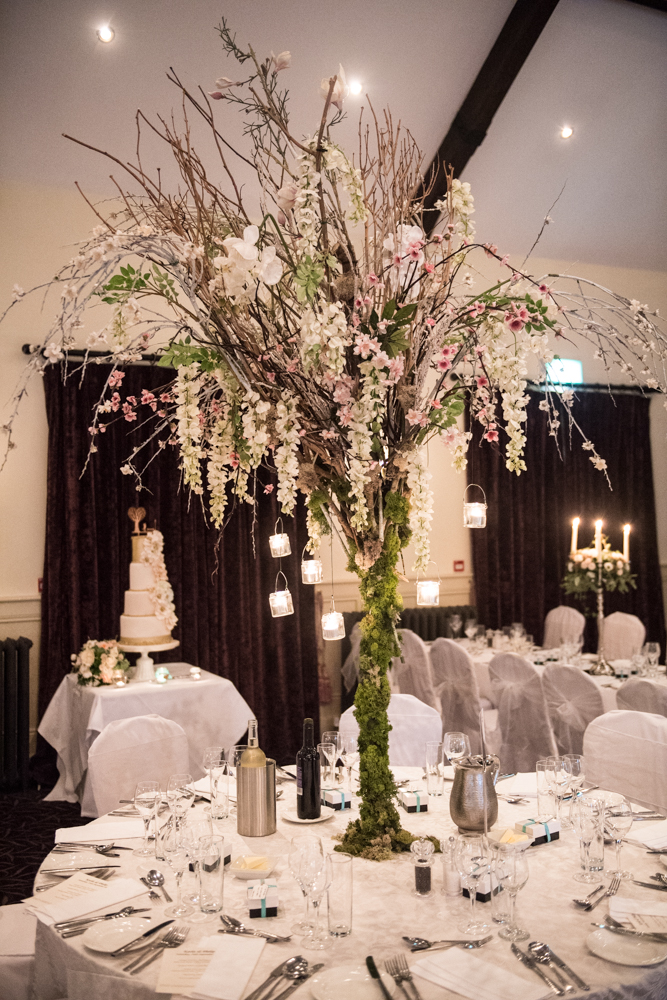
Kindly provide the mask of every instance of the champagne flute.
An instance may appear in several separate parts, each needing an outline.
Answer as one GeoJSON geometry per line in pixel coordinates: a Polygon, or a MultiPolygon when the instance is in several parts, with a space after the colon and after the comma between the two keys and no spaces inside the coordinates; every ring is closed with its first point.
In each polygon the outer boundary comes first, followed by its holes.
{"type": "Polygon", "coordinates": [[[217,746],[205,748],[203,756],[203,766],[209,775],[211,807],[211,815],[218,819],[224,819],[228,814],[228,781],[227,784],[227,792],[221,800],[219,800],[220,784],[221,779],[226,776],[225,751],[223,747],[217,746]]]}
{"type": "Polygon", "coordinates": [[[471,752],[469,737],[466,734],[458,732],[447,732],[444,737],[444,753],[455,768],[456,763],[466,757],[470,756],[471,752]]]}
{"type": "Polygon", "coordinates": [[[134,850],[133,855],[141,857],[146,857],[155,855],[155,846],[149,846],[149,832],[150,822],[154,817],[161,797],[159,781],[140,781],[136,787],[134,795],[134,806],[144,822],[144,839],[142,847],[134,850]]]}
{"type": "Polygon", "coordinates": [[[529,875],[528,862],[525,846],[504,844],[500,845],[494,861],[494,871],[499,884],[508,894],[510,902],[509,919],[507,926],[503,926],[499,932],[499,938],[513,942],[526,940],[530,934],[517,926],[515,913],[516,907],[516,896],[526,883],[529,875]]]}
{"type": "Polygon", "coordinates": [[[331,780],[334,785],[338,779],[337,776],[337,766],[340,747],[339,735],[338,731],[328,731],[321,734],[321,743],[330,743],[334,745],[335,749],[335,754],[331,769],[331,780]]]}
{"type": "Polygon", "coordinates": [[[491,862],[485,839],[481,834],[469,833],[459,834],[454,853],[454,859],[455,865],[463,879],[470,898],[470,917],[467,924],[459,927],[462,933],[473,935],[481,935],[488,929],[488,925],[482,920],[476,920],[476,898],[478,881],[485,875],[489,873],[491,862]]]}
{"type": "Polygon", "coordinates": [[[660,644],[656,642],[646,642],[642,650],[647,659],[649,668],[648,673],[649,677],[653,678],[657,676],[660,654],[660,644]]]}
{"type": "Polygon", "coordinates": [[[623,796],[619,793],[614,794],[606,793],[605,798],[607,804],[605,810],[604,823],[606,832],[611,835],[615,842],[616,854],[616,869],[604,872],[606,876],[610,878],[616,877],[624,880],[632,878],[632,873],[621,868],[621,854],[623,838],[631,831],[633,823],[633,814],[631,806],[623,796]]]}
{"type": "Polygon", "coordinates": [[[181,881],[188,859],[186,849],[182,843],[179,831],[174,827],[164,839],[163,849],[168,862],[175,875],[176,883],[176,901],[163,912],[166,917],[179,917],[190,916],[193,912],[193,908],[181,900],[181,881]]]}
{"type": "Polygon", "coordinates": [[[342,747],[340,747],[341,757],[347,772],[347,777],[348,791],[351,799],[353,793],[352,786],[352,771],[353,767],[359,760],[359,751],[356,737],[350,736],[342,736],[342,747]]]}
{"type": "Polygon", "coordinates": [[[201,859],[202,845],[214,834],[210,816],[208,820],[195,820],[187,822],[182,831],[181,843],[188,856],[188,869],[193,872],[195,879],[195,891],[184,896],[184,901],[193,904],[197,908],[189,918],[191,923],[207,919],[207,915],[199,909],[200,901],[200,885],[199,872],[201,859]]]}
{"type": "Polygon", "coordinates": [[[572,829],[574,825],[573,822],[573,807],[580,790],[583,786],[585,779],[585,763],[583,755],[571,754],[563,755],[564,766],[570,776],[569,786],[571,795],[570,800],[570,806],[567,826],[562,825],[562,829],[572,829]]]}
{"type": "Polygon", "coordinates": [[[299,934],[306,934],[314,927],[310,914],[310,900],[307,888],[309,872],[312,867],[318,868],[319,860],[323,855],[323,850],[320,838],[310,835],[304,835],[292,838],[288,859],[288,865],[290,872],[299,886],[305,899],[305,909],[303,919],[292,925],[292,932],[299,934]]]}

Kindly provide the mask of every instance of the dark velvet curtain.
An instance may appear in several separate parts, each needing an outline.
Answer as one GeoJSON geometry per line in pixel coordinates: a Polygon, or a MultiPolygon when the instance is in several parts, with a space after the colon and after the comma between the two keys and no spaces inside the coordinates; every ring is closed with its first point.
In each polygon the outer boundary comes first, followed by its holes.
{"type": "MultiPolygon", "coordinates": [[[[568,561],[572,518],[580,515],[579,547],[589,546],[594,534],[594,519],[602,518],[613,549],[622,549],[622,524],[631,522],[630,551],[632,569],[637,575],[637,589],[626,594],[605,593],[605,615],[618,610],[637,615],[647,627],[647,639],[665,644],[665,628],[657,537],[650,439],[649,398],[637,392],[621,391],[612,396],[605,392],[578,390],[572,413],[607,464],[612,490],[601,472],[595,470],[575,433],[570,444],[565,418],[559,431],[558,448],[548,432],[546,414],[538,409],[542,393],[529,392],[526,456],[527,471],[518,476],[505,468],[504,454],[482,441],[479,425],[474,426],[469,455],[468,481],[480,484],[488,494],[487,530],[471,530],[478,620],[495,629],[520,620],[539,644],[542,640],[545,613],[562,603],[584,610],[582,602],[566,596],[560,585],[568,561]]],[[[587,649],[596,649],[596,627],[592,618],[588,618],[586,634],[587,649]]],[[[594,594],[588,595],[588,612],[594,611],[594,594]]]]}
{"type": "MultiPolygon", "coordinates": [[[[318,691],[314,589],[300,584],[300,556],[307,539],[304,508],[283,523],[291,539],[292,555],[282,561],[294,602],[295,615],[274,619],[270,614],[268,595],[273,591],[278,564],[270,555],[267,541],[279,513],[274,495],[265,495],[259,483],[255,528],[256,558],[253,553],[253,510],[248,504],[239,505],[219,541],[217,529],[207,526],[199,499],[180,487],[177,449],[168,446],[152,463],[144,477],[145,488],[138,499],[147,512],[147,523],[160,528],[165,538],[165,559],[179,620],[173,636],[180,640],[180,648],[153,657],[158,661],[184,660],[231,679],[258,717],[261,747],[281,763],[293,758],[302,741],[302,718],[312,716],[318,724],[318,691]]],[[[141,439],[142,429],[121,419],[98,438],[99,450],[82,475],[89,442],[88,428],[94,405],[110,372],[109,366],[90,367],[81,385],[76,376],[63,383],[59,366],[48,367],[44,381],[49,432],[46,543],[42,605],[42,634],[39,695],[40,717],[70,665],[70,655],[87,639],[117,637],[124,592],[128,586],[132,526],[126,511],[138,501],[133,479],[118,470],[136,441],[141,439]]],[[[173,379],[172,370],[136,366],[127,368],[121,395],[140,395],[143,388],[155,391],[173,379]]],[[[273,481],[270,473],[261,471],[263,486],[273,481]]]]}

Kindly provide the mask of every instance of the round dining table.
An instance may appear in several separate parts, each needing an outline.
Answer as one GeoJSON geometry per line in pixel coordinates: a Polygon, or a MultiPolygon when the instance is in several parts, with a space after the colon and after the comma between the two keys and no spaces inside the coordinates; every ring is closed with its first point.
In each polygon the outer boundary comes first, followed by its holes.
{"type": "MultiPolygon", "coordinates": [[[[324,971],[350,965],[362,966],[371,954],[380,970],[392,956],[403,955],[411,966],[429,953],[412,954],[402,936],[421,936],[429,940],[461,937],[459,926],[467,920],[469,901],[461,895],[453,897],[442,894],[443,872],[439,853],[432,869],[433,892],[427,896],[415,895],[415,873],[410,852],[384,862],[353,858],[353,929],[347,937],[331,938],[326,950],[312,951],[298,934],[286,943],[267,943],[243,994],[247,997],[280,962],[301,954],[312,964],[323,963],[324,971]]],[[[529,941],[544,942],[591,986],[590,999],[606,996],[605,989],[615,984],[638,984],[640,991],[632,997],[645,995],[641,983],[653,979],[654,996],[667,996],[667,962],[654,969],[623,965],[595,956],[587,946],[587,939],[608,910],[605,902],[590,913],[578,908],[572,899],[589,891],[573,877],[581,870],[579,840],[571,829],[554,841],[528,848],[529,878],[517,901],[518,923],[530,933],[529,941]],[[662,991],[654,986],[658,976],[662,991]]],[[[295,811],[296,795],[295,782],[287,781],[277,805],[277,832],[264,838],[239,837],[234,814],[217,824],[233,859],[242,854],[262,855],[276,860],[270,879],[278,884],[278,916],[248,919],[247,884],[226,871],[224,883],[224,911],[253,927],[289,936],[291,925],[302,918],[303,896],[288,868],[288,854],[292,837],[305,834],[320,837],[327,852],[332,851],[350,819],[358,818],[358,798],[349,812],[327,810],[328,820],[307,825],[288,822],[287,815],[295,811]]],[[[47,922],[37,921],[34,1000],[146,1000],[154,996],[162,957],[136,976],[122,971],[128,956],[115,958],[89,950],[80,936],[64,939],[47,922]]],[[[523,982],[527,996],[551,995],[533,971],[517,961],[508,942],[499,938],[489,902],[476,905],[490,926],[491,941],[475,951],[457,949],[463,961],[483,961],[488,971],[489,996],[493,996],[494,979],[504,968],[523,982]]],[[[404,828],[417,835],[448,838],[458,832],[449,814],[450,781],[441,797],[427,797],[421,768],[393,768],[397,780],[410,780],[410,789],[422,788],[429,811],[414,815],[399,809],[404,828]]],[[[628,844],[623,846],[624,866],[631,869],[636,879],[646,882],[661,866],[657,855],[648,854],[644,847],[628,844]]],[[[534,815],[536,801],[515,805],[500,799],[497,829],[507,828],[534,815]]],[[[417,976],[414,981],[423,1000],[455,1000],[460,994],[417,976]]],[[[146,871],[146,861],[122,849],[115,875],[136,878],[146,871]]],[[[624,881],[618,896],[653,902],[664,899],[659,892],[624,881]]],[[[190,923],[188,945],[223,928],[217,915],[203,923],[190,923]]],[[[148,908],[151,922],[160,922],[167,903],[149,900],[148,892],[133,905],[148,908]]],[[[167,891],[175,897],[175,879],[166,862],[148,861],[164,874],[167,891]]],[[[294,994],[295,1000],[311,996],[311,984],[305,982],[294,994]]],[[[204,819],[205,802],[198,802],[191,810],[192,818],[204,819]]],[[[183,882],[184,893],[195,889],[194,876],[186,872],[183,882]]],[[[109,821],[104,816],[86,826],[94,843],[96,826],[109,821]]],[[[649,831],[650,825],[636,823],[630,837],[649,831]]],[[[42,867],[54,868],[60,855],[48,855],[42,867]]],[[[119,845],[135,847],[140,841],[116,839],[119,845]]],[[[613,864],[613,847],[606,847],[606,863],[613,864]]],[[[35,887],[46,882],[41,872],[36,875],[35,887]]],[[[327,924],[326,899],[320,919],[327,924]]],[[[99,863],[99,855],[91,855],[91,864],[99,863]]],[[[346,1000],[344,986],[338,995],[346,1000]]]]}

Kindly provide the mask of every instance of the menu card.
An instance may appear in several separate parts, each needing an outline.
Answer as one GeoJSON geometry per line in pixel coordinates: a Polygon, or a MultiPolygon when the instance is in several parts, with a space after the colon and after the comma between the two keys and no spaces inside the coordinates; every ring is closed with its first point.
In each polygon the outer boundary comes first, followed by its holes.
{"type": "Polygon", "coordinates": [[[196,985],[206,970],[215,952],[216,939],[212,946],[208,948],[207,943],[210,939],[202,939],[199,946],[185,946],[175,949],[166,949],[162,959],[156,991],[158,993],[191,995],[191,991],[196,985]]]}

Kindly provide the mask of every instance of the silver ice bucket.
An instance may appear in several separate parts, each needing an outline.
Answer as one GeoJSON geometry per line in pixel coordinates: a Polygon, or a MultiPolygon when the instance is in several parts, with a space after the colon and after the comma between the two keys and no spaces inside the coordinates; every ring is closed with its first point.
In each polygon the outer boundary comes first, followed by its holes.
{"type": "Polygon", "coordinates": [[[267,758],[265,767],[254,768],[237,766],[236,770],[237,788],[237,831],[240,836],[261,837],[276,833],[276,801],[275,760],[267,758]]]}

